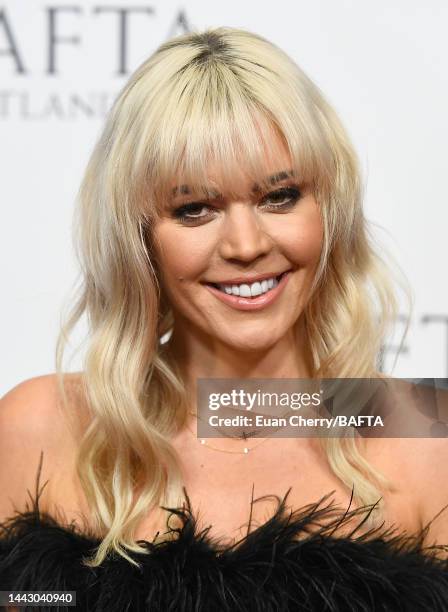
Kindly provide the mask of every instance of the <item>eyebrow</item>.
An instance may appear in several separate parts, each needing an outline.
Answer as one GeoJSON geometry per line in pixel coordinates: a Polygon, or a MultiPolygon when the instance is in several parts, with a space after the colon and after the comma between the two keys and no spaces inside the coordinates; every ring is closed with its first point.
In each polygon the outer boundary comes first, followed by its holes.
{"type": "MultiPolygon", "coordinates": [[[[295,172],[292,170],[283,170],[267,177],[265,183],[272,185],[276,184],[291,177],[295,176],[295,172]]],[[[172,193],[173,197],[179,194],[184,195],[188,195],[192,193],[189,186],[185,184],[181,185],[173,188],[172,193]]],[[[252,187],[252,193],[258,193],[262,188],[255,182],[252,187]]],[[[222,197],[222,193],[214,192],[217,198],[222,197]]]]}
{"type": "MultiPolygon", "coordinates": [[[[265,184],[275,185],[276,184],[291,177],[295,176],[295,172],[291,169],[292,170],[286,170],[280,171],[274,174],[267,177],[265,181],[265,184]]],[[[252,192],[257,192],[261,190],[261,188],[256,182],[252,188],[252,192]]]]}

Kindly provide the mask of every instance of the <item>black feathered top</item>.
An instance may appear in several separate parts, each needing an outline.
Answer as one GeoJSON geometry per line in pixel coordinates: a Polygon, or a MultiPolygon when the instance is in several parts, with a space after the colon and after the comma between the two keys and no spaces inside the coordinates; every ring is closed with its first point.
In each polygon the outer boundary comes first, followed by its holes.
{"type": "MultiPolygon", "coordinates": [[[[82,558],[92,553],[100,540],[87,530],[82,532],[74,523],[68,524],[40,511],[38,486],[31,505],[0,524],[0,590],[31,591],[76,591],[77,607],[22,607],[18,610],[79,610],[93,612],[284,612],[288,611],[337,612],[427,612],[448,611],[448,561],[435,557],[437,547],[424,547],[423,542],[425,530],[414,536],[381,526],[360,534],[361,528],[374,505],[344,512],[329,501],[330,492],[315,503],[289,511],[286,505],[287,493],[278,503],[277,510],[267,522],[251,530],[235,545],[223,545],[208,535],[210,527],[199,531],[187,493],[184,507],[169,510],[181,519],[181,527],[167,529],[175,537],[170,541],[156,542],[138,541],[149,551],[148,555],[129,553],[142,567],[136,567],[115,553],[108,556],[99,568],[89,568],[82,564],[82,558]],[[340,532],[355,515],[355,523],[350,522],[350,531],[340,532]]],[[[252,499],[249,510],[249,526],[252,506],[256,500],[252,499]]]]}

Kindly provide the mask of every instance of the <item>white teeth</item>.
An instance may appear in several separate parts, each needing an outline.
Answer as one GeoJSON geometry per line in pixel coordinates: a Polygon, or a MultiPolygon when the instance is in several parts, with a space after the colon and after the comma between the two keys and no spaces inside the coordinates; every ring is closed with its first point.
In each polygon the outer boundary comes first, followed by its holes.
{"type": "Polygon", "coordinates": [[[252,297],[260,295],[262,292],[262,287],[260,282],[254,282],[251,286],[250,288],[251,294],[252,297]]]}
{"type": "Polygon", "coordinates": [[[232,295],[244,297],[254,297],[263,294],[277,286],[278,282],[276,278],[269,278],[271,279],[266,279],[260,282],[255,282],[250,285],[246,284],[236,285],[224,285],[222,284],[218,285],[219,289],[229,295],[232,295]]]}

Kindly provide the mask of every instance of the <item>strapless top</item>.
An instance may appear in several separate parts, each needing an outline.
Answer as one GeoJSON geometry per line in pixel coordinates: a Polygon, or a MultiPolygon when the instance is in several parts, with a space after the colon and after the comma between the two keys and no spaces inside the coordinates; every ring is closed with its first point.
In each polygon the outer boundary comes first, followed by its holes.
{"type": "MultiPolygon", "coordinates": [[[[287,492],[268,521],[246,532],[245,536],[232,545],[224,544],[209,535],[210,528],[199,528],[186,491],[186,503],[181,507],[168,510],[181,519],[177,527],[166,526],[173,537],[167,542],[139,540],[149,554],[127,552],[141,567],[135,566],[116,553],[109,554],[100,567],[90,568],[82,564],[82,558],[91,554],[101,541],[86,529],[82,530],[74,523],[67,523],[39,510],[38,492],[24,512],[16,512],[0,525],[0,591],[76,591],[76,607],[22,607],[18,610],[78,610],[92,612],[301,612],[399,612],[448,611],[448,561],[436,555],[438,547],[423,545],[424,531],[411,535],[383,525],[360,532],[374,505],[344,511],[329,500],[330,492],[314,503],[291,510],[287,506],[287,492]]],[[[248,505],[249,516],[256,500],[252,499],[248,505]]]]}

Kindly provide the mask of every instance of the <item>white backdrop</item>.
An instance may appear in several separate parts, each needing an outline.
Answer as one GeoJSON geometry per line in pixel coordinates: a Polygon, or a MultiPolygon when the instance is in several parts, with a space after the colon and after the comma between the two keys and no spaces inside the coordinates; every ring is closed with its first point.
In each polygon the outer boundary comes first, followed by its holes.
{"type": "MultiPolygon", "coordinates": [[[[392,3],[354,0],[324,0],[260,2],[227,1],[219,4],[196,0],[179,3],[169,0],[97,1],[61,0],[54,4],[37,0],[0,0],[0,110],[1,226],[0,259],[2,268],[0,395],[25,378],[54,371],[54,349],[61,308],[78,273],[71,243],[71,218],[76,193],[91,148],[100,131],[108,106],[131,72],[166,38],[190,28],[225,25],[250,29],[270,39],[288,52],[320,87],[342,117],[360,156],[366,183],[366,216],[384,228],[378,235],[394,255],[412,285],[415,301],[410,333],[393,374],[406,377],[448,377],[448,282],[446,277],[448,209],[447,185],[448,97],[448,4],[443,0],[396,0],[392,3]]],[[[391,359],[386,355],[386,369],[390,371],[391,359]]],[[[73,369],[79,368],[79,357],[73,361],[73,369]]]]}

